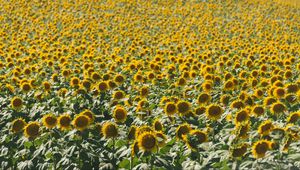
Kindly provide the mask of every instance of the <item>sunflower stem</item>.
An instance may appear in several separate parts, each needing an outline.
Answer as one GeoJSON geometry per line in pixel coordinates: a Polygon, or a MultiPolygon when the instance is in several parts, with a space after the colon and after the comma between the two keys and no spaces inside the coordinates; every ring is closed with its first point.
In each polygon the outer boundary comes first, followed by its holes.
{"type": "Polygon", "coordinates": [[[130,159],[130,170],[134,169],[133,168],[133,156],[131,156],[130,159]]]}
{"type": "Polygon", "coordinates": [[[115,153],[115,138],[111,139],[113,140],[113,147],[112,145],[113,149],[112,147],[113,155],[111,156],[113,156],[112,160],[113,162],[113,166],[116,167],[115,153]]]}
{"type": "Polygon", "coordinates": [[[151,152],[150,159],[150,169],[153,170],[154,159],[153,158],[153,154],[151,152]]]}

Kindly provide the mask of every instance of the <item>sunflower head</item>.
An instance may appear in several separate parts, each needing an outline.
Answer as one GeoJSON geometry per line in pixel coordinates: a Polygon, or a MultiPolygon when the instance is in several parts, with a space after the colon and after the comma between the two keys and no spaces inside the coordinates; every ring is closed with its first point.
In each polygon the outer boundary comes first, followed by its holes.
{"type": "Polygon", "coordinates": [[[271,132],[274,127],[273,123],[269,120],[265,120],[267,121],[262,122],[258,128],[258,133],[265,136],[266,135],[267,135],[271,132]]]}
{"type": "Polygon", "coordinates": [[[199,104],[202,104],[209,103],[211,99],[211,97],[208,93],[204,92],[199,95],[197,100],[199,104]]]}
{"type": "Polygon", "coordinates": [[[42,121],[43,125],[49,129],[54,128],[56,126],[57,122],[57,118],[52,114],[47,114],[43,116],[42,121]]]}
{"type": "Polygon", "coordinates": [[[117,90],[119,91],[115,91],[113,94],[113,99],[118,100],[120,100],[124,98],[125,96],[125,92],[121,90],[117,90]]]}
{"type": "Polygon", "coordinates": [[[276,87],[273,92],[273,94],[276,98],[281,99],[279,98],[284,98],[284,97],[286,93],[285,89],[282,87],[276,87]]]}
{"type": "Polygon", "coordinates": [[[219,106],[215,104],[213,104],[209,105],[206,109],[206,115],[208,119],[214,120],[218,120],[221,116],[223,112],[223,109],[219,106]]]}
{"type": "Polygon", "coordinates": [[[143,126],[142,126],[138,128],[137,128],[135,136],[137,137],[143,133],[146,132],[154,132],[154,130],[149,126],[145,125],[143,126]]]}
{"type": "Polygon", "coordinates": [[[272,114],[278,114],[284,112],[286,109],[285,105],[283,103],[279,102],[276,102],[271,105],[271,109],[270,110],[272,114]]]}
{"type": "Polygon", "coordinates": [[[23,104],[23,100],[19,97],[14,97],[11,101],[11,105],[13,109],[18,110],[22,108],[23,104]]]}
{"type": "Polygon", "coordinates": [[[141,88],[140,91],[140,96],[142,97],[146,97],[149,93],[149,88],[146,86],[145,86],[141,88]]]}
{"type": "Polygon", "coordinates": [[[136,131],[139,129],[135,126],[133,124],[130,128],[127,136],[128,140],[135,140],[136,136],[136,131]]]}
{"type": "Polygon", "coordinates": [[[245,105],[243,101],[239,100],[236,100],[232,102],[230,106],[231,108],[240,109],[245,107],[245,105]]]}
{"type": "Polygon", "coordinates": [[[94,114],[91,110],[87,109],[86,109],[79,114],[83,115],[88,116],[90,123],[93,123],[95,119],[95,115],[94,114]]]}
{"type": "Polygon", "coordinates": [[[138,154],[140,150],[139,149],[138,140],[135,140],[131,146],[131,151],[132,149],[131,154],[132,158],[133,157],[138,154]]]}
{"type": "Polygon", "coordinates": [[[122,84],[125,80],[124,76],[119,74],[114,77],[114,81],[118,84],[122,84]]]}
{"type": "Polygon", "coordinates": [[[77,114],[75,118],[74,118],[72,123],[73,125],[77,130],[82,131],[84,130],[89,126],[90,122],[90,118],[87,116],[82,114],[78,114],[78,116],[77,114]]]}
{"type": "Polygon", "coordinates": [[[292,112],[294,113],[290,113],[287,119],[287,123],[295,123],[299,120],[300,116],[300,112],[292,112]]]}
{"type": "Polygon", "coordinates": [[[17,133],[22,131],[26,125],[26,122],[23,120],[25,119],[19,118],[17,119],[16,119],[12,122],[12,126],[11,129],[13,133],[17,133]]]}
{"type": "Polygon", "coordinates": [[[173,102],[167,102],[164,108],[164,112],[169,116],[174,115],[176,113],[177,109],[176,104],[173,102]]]}
{"type": "Polygon", "coordinates": [[[229,104],[230,98],[231,96],[227,94],[225,94],[221,96],[220,101],[223,105],[227,106],[229,104]]]}
{"type": "Polygon", "coordinates": [[[151,132],[145,132],[141,134],[138,138],[138,143],[139,149],[145,152],[151,152],[155,150],[157,148],[158,144],[157,139],[155,134],[151,132]]]}
{"type": "Polygon", "coordinates": [[[194,112],[196,116],[197,114],[198,116],[204,114],[206,111],[206,107],[204,106],[200,106],[196,108],[194,112]]]}
{"type": "Polygon", "coordinates": [[[234,147],[231,151],[233,157],[240,157],[244,156],[247,151],[248,145],[244,143],[242,144],[240,144],[234,147]]]}
{"type": "Polygon", "coordinates": [[[117,137],[118,133],[118,129],[117,125],[111,122],[107,122],[103,124],[102,129],[102,134],[103,134],[105,138],[113,138],[117,137]]]}
{"type": "Polygon", "coordinates": [[[268,150],[270,149],[270,141],[264,140],[260,140],[256,142],[255,142],[252,147],[252,153],[255,158],[263,158],[268,150]]]}
{"type": "Polygon", "coordinates": [[[107,82],[105,81],[101,81],[103,82],[99,82],[97,87],[99,87],[97,89],[101,92],[103,92],[107,90],[108,90],[109,87],[107,82]]]}
{"type": "Polygon", "coordinates": [[[162,131],[163,129],[163,124],[158,120],[160,119],[155,119],[153,122],[153,126],[154,130],[158,131],[162,131]]]}
{"type": "Polygon", "coordinates": [[[242,109],[244,110],[241,110],[236,113],[235,120],[235,124],[244,123],[242,122],[247,122],[249,119],[249,113],[246,109],[242,109]]]}
{"type": "Polygon", "coordinates": [[[116,107],[113,112],[113,116],[116,122],[119,123],[124,123],[126,121],[127,117],[127,112],[125,108],[121,106],[116,106],[116,107]]]}
{"type": "Polygon", "coordinates": [[[276,102],[277,100],[275,98],[271,97],[266,97],[264,100],[264,106],[269,106],[276,102]]]}
{"type": "Polygon", "coordinates": [[[31,84],[27,82],[21,84],[21,88],[23,92],[29,92],[32,88],[31,84]]]}
{"type": "Polygon", "coordinates": [[[183,140],[185,141],[189,148],[191,148],[193,150],[197,151],[198,147],[198,145],[203,143],[207,141],[208,140],[207,133],[203,131],[199,130],[191,130],[189,133],[183,136],[183,140]]]}
{"type": "Polygon", "coordinates": [[[250,124],[248,123],[244,124],[238,124],[235,128],[235,132],[236,136],[242,139],[246,139],[248,136],[248,132],[250,128],[250,124]]]}
{"type": "Polygon", "coordinates": [[[183,140],[183,136],[189,133],[192,129],[189,124],[185,124],[187,123],[183,124],[177,127],[176,132],[176,138],[179,139],[183,140]]]}
{"type": "Polygon", "coordinates": [[[51,84],[47,81],[46,81],[42,83],[45,91],[49,91],[51,87],[51,84]]]}
{"type": "Polygon", "coordinates": [[[39,134],[39,132],[40,126],[38,122],[31,122],[27,124],[24,129],[24,135],[28,138],[36,138],[39,134]]]}
{"type": "Polygon", "coordinates": [[[264,111],[264,107],[260,105],[256,105],[256,107],[255,105],[251,111],[256,117],[262,116],[263,115],[265,110],[264,111]]]}
{"type": "Polygon", "coordinates": [[[73,87],[78,87],[80,83],[80,79],[76,77],[72,77],[70,81],[70,86],[73,87]]]}
{"type": "Polygon", "coordinates": [[[57,121],[58,123],[58,127],[62,130],[69,130],[71,127],[71,123],[72,119],[71,119],[70,115],[66,114],[61,115],[59,116],[57,121]]]}
{"type": "Polygon", "coordinates": [[[186,101],[179,101],[176,106],[179,113],[183,114],[183,115],[188,112],[191,108],[190,103],[186,101]]]}

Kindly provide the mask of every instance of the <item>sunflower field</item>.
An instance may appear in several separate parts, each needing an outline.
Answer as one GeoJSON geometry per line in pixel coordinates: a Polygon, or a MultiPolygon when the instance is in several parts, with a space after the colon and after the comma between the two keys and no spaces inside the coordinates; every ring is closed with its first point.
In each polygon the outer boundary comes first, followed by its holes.
{"type": "Polygon", "coordinates": [[[57,169],[62,170],[85,169],[149,169],[153,170],[190,169],[196,170],[205,169],[300,169],[300,0],[294,0],[59,0],[55,1],[39,0],[1,0],[0,9],[0,169],[39,170],[57,169]]]}

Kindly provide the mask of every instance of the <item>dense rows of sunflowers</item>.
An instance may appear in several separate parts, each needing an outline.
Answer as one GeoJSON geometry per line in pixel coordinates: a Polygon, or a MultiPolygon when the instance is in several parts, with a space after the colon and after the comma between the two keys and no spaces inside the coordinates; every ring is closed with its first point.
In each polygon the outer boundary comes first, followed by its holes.
{"type": "Polygon", "coordinates": [[[216,1],[212,0],[176,1],[162,0],[142,1],[89,1],[83,0],[73,1],[27,1],[0,1],[0,108],[0,161],[2,169],[115,169],[119,168],[132,169],[244,169],[248,168],[263,169],[267,168],[296,169],[300,168],[300,114],[299,110],[300,106],[300,10],[299,6],[276,0],[236,0],[216,1]]]}

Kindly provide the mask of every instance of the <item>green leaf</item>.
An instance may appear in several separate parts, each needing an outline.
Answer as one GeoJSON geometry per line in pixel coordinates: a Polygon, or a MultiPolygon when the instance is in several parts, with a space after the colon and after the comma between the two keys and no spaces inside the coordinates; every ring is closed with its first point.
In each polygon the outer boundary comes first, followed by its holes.
{"type": "Polygon", "coordinates": [[[300,161],[300,153],[298,153],[294,154],[288,155],[288,158],[296,161],[300,161]]]}
{"type": "Polygon", "coordinates": [[[119,164],[119,168],[123,168],[128,169],[130,168],[130,160],[126,159],[122,160],[119,164]]]}
{"type": "Polygon", "coordinates": [[[34,144],[32,142],[28,141],[27,140],[24,144],[25,148],[29,148],[34,144]]]}

